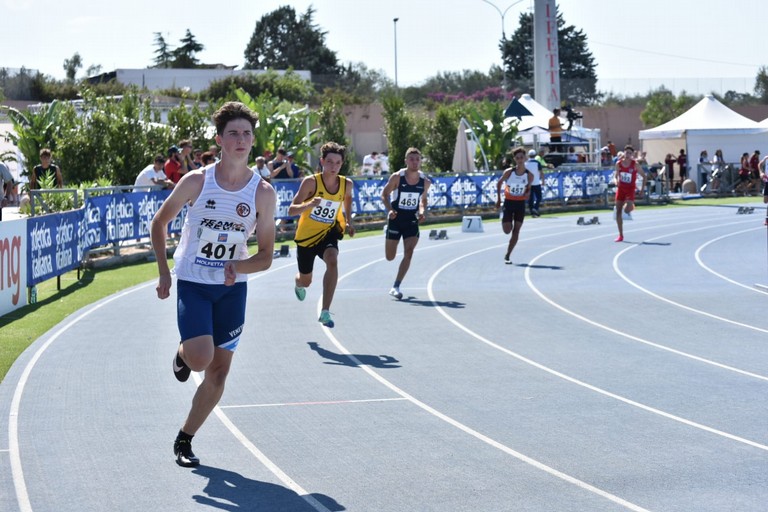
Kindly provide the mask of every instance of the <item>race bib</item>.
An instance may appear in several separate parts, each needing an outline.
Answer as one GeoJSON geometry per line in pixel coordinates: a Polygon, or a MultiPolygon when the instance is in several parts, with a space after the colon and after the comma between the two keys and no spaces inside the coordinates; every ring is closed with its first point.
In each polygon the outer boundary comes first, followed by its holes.
{"type": "Polygon", "coordinates": [[[231,231],[218,231],[203,227],[198,228],[199,239],[195,259],[195,264],[207,267],[223,267],[226,261],[236,258],[238,246],[247,242],[245,232],[231,231]]]}
{"type": "Polygon", "coordinates": [[[419,192],[401,192],[399,198],[398,205],[400,209],[407,210],[416,210],[418,206],[420,194],[419,192]]]}
{"type": "Polygon", "coordinates": [[[525,194],[526,185],[522,183],[514,183],[512,184],[507,184],[507,189],[508,195],[517,197],[522,196],[525,194]]]}
{"type": "Polygon", "coordinates": [[[620,172],[619,175],[619,180],[621,183],[630,184],[632,183],[632,173],[626,172],[620,172]]]}
{"type": "Polygon", "coordinates": [[[314,208],[310,214],[310,219],[327,224],[332,224],[335,220],[341,204],[341,202],[323,199],[319,205],[314,208]]]}

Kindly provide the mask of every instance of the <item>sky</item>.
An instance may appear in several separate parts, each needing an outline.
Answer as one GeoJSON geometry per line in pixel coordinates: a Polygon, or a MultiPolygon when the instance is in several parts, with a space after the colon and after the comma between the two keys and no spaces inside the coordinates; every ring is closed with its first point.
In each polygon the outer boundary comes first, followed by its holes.
{"type": "MultiPolygon", "coordinates": [[[[395,80],[395,33],[397,52],[397,81],[400,86],[417,85],[440,72],[470,70],[488,71],[493,64],[502,65],[498,45],[503,31],[509,36],[517,29],[519,13],[533,11],[533,0],[496,1],[470,0],[247,0],[201,1],[116,0],[100,3],[83,0],[0,0],[0,18],[4,21],[0,36],[0,67],[34,69],[58,79],[64,78],[63,62],[78,52],[84,61],[81,76],[90,65],[101,65],[104,72],[120,68],[145,68],[153,64],[155,33],[159,31],[171,46],[177,46],[188,28],[205,49],[197,55],[200,62],[244,66],[244,51],[261,16],[288,4],[301,14],[312,4],[315,24],[326,33],[326,43],[342,63],[362,62],[370,69],[378,70],[395,80]]],[[[662,84],[673,91],[700,94],[725,91],[752,92],[759,68],[768,64],[768,3],[764,0],[645,0],[639,1],[563,0],[557,5],[566,23],[584,32],[597,66],[598,90],[625,95],[648,92],[662,84]]]]}

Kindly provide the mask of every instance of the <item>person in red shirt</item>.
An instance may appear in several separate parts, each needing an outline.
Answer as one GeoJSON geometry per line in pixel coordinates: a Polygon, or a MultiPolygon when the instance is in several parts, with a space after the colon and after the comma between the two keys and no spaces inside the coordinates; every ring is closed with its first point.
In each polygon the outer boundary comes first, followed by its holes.
{"type": "Polygon", "coordinates": [[[182,161],[178,147],[174,145],[169,148],[168,153],[168,158],[164,165],[164,170],[165,174],[174,184],[178,183],[182,176],[186,171],[182,172],[182,161]]]}
{"type": "MultiPolygon", "coordinates": [[[[613,179],[616,184],[615,207],[616,220],[619,234],[615,241],[620,242],[624,241],[623,232],[623,216],[625,212],[629,216],[634,207],[634,203],[636,191],[636,181],[638,173],[645,181],[646,175],[642,168],[634,159],[634,148],[629,145],[625,146],[622,158],[616,163],[613,179]]],[[[642,195],[642,190],[637,190],[637,195],[642,195]]]]}

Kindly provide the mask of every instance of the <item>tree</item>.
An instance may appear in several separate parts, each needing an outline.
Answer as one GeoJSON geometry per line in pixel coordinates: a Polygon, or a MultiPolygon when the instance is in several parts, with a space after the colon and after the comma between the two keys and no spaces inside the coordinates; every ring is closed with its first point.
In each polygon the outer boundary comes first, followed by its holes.
{"type": "Polygon", "coordinates": [[[768,103],[768,67],[764,66],[761,66],[756,77],[756,81],[754,90],[756,95],[762,103],[768,103]]]}
{"type": "MultiPolygon", "coordinates": [[[[562,14],[558,13],[557,17],[561,96],[565,102],[580,105],[591,105],[596,103],[602,98],[596,87],[597,81],[596,66],[593,55],[588,49],[586,34],[572,26],[566,26],[562,14]]],[[[510,39],[502,40],[500,46],[507,80],[510,88],[525,91],[534,90],[533,65],[534,61],[533,44],[533,13],[521,13],[518,28],[510,39]]]]}
{"type": "Polygon", "coordinates": [[[261,17],[246,48],[244,69],[288,69],[307,70],[315,74],[329,74],[338,75],[340,71],[336,54],[325,45],[325,32],[321,31],[313,22],[314,9],[310,6],[305,13],[297,19],[294,7],[283,6],[261,17]]]}
{"type": "Polygon", "coordinates": [[[154,52],[156,55],[154,59],[154,68],[170,68],[173,60],[173,55],[172,50],[160,32],[154,32],[155,40],[154,44],[157,48],[154,52]]]}
{"type": "Polygon", "coordinates": [[[427,156],[437,170],[446,171],[452,170],[453,166],[453,159],[459,122],[461,118],[461,109],[460,104],[455,103],[450,105],[440,105],[436,110],[432,129],[428,132],[427,141],[425,152],[427,156]]]}
{"type": "Polygon", "coordinates": [[[81,56],[77,52],[69,59],[65,59],[63,64],[63,68],[65,71],[67,80],[71,82],[75,81],[77,70],[81,68],[83,64],[81,56]]]}
{"type": "Polygon", "coordinates": [[[339,174],[346,175],[350,174],[351,163],[354,159],[353,151],[349,140],[346,134],[346,118],[343,111],[344,104],[342,100],[339,96],[329,96],[324,100],[319,109],[319,124],[320,128],[319,135],[321,142],[325,142],[332,141],[345,146],[347,149],[345,158],[339,174]]]}
{"type": "Polygon", "coordinates": [[[197,41],[189,29],[187,29],[184,37],[180,41],[182,45],[178,47],[171,52],[174,58],[171,67],[181,69],[190,69],[198,67],[199,61],[195,56],[195,54],[201,52],[205,47],[197,41]]]}
{"type": "Polygon", "coordinates": [[[242,89],[253,97],[257,97],[266,92],[271,96],[280,98],[286,101],[305,103],[311,100],[314,93],[313,85],[296,73],[290,70],[284,73],[278,73],[272,70],[262,73],[250,73],[243,75],[235,75],[211,82],[205,94],[211,101],[231,96],[236,89],[242,89]]]}
{"type": "Polygon", "coordinates": [[[669,90],[662,86],[658,89],[650,94],[646,107],[640,114],[640,118],[646,127],[655,127],[673,119],[686,111],[697,102],[700,98],[689,95],[683,90],[678,98],[669,90]]]}

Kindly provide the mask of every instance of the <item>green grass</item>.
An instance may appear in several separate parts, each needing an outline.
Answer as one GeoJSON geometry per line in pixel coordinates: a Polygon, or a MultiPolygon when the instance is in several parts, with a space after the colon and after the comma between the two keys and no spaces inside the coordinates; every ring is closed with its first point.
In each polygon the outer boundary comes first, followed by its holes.
{"type": "MultiPolygon", "coordinates": [[[[156,264],[153,262],[128,265],[117,268],[82,271],[78,281],[76,270],[61,276],[61,290],[57,290],[57,280],[53,279],[40,283],[37,287],[38,302],[19,309],[0,317],[0,381],[4,378],[9,368],[20,354],[34,341],[71,314],[88,305],[108,296],[132,286],[155,279],[157,275],[156,264]]],[[[646,208],[664,208],[686,206],[710,206],[759,202],[763,199],[759,197],[709,198],[687,200],[661,206],[649,206],[638,204],[639,210],[646,208]]],[[[362,231],[355,237],[375,236],[381,233],[381,229],[362,231]]],[[[429,224],[424,229],[455,226],[457,222],[429,224]]],[[[584,214],[584,211],[573,211],[566,214],[584,214]]],[[[293,246],[292,242],[278,242],[277,246],[287,243],[293,246]]]]}

